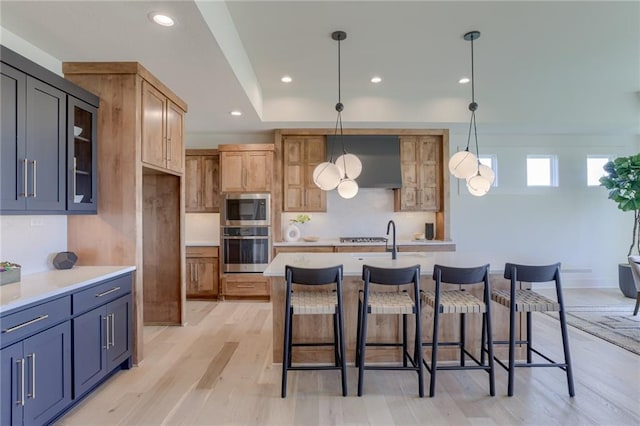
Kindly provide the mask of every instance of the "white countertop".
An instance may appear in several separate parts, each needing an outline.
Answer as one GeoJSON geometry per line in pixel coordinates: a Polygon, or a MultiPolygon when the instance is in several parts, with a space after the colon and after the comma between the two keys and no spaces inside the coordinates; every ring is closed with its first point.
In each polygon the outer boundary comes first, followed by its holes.
{"type": "Polygon", "coordinates": [[[343,275],[348,276],[361,276],[363,264],[380,267],[393,268],[398,268],[412,266],[418,264],[421,268],[421,275],[428,275],[432,274],[434,264],[465,267],[484,265],[471,260],[468,256],[460,255],[453,252],[424,252],[416,253],[410,252],[398,253],[397,260],[392,260],[389,252],[365,252],[361,253],[279,253],[268,266],[262,275],[273,277],[284,277],[285,265],[309,268],[322,268],[343,264],[343,275]]]}
{"type": "MultiPolygon", "coordinates": [[[[385,246],[384,242],[359,243],[347,242],[340,242],[340,238],[330,238],[320,239],[317,241],[305,241],[301,238],[300,240],[293,242],[273,242],[274,247],[284,246],[282,247],[291,246],[366,246],[385,246]]],[[[433,240],[397,240],[395,245],[400,246],[414,245],[419,246],[430,246],[449,245],[454,244],[453,241],[433,240]]],[[[391,245],[391,240],[389,240],[389,245],[391,245]]]]}
{"type": "Polygon", "coordinates": [[[79,288],[135,270],[135,266],[76,266],[71,269],[63,270],[54,270],[22,276],[19,282],[4,285],[0,287],[0,313],[40,300],[68,292],[79,288]]]}
{"type": "Polygon", "coordinates": [[[185,246],[210,246],[214,247],[220,245],[219,240],[189,240],[191,241],[186,241],[185,246]]]}

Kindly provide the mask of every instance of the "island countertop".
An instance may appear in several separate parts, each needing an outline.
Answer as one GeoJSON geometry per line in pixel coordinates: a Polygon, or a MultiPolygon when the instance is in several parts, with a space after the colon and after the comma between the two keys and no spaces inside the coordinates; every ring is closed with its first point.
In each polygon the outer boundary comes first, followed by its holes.
{"type": "Polygon", "coordinates": [[[431,275],[434,264],[441,264],[451,266],[479,266],[483,265],[469,256],[451,252],[397,252],[397,259],[391,260],[391,252],[375,252],[339,253],[279,253],[272,261],[264,272],[264,276],[273,277],[284,277],[285,265],[307,268],[321,268],[343,264],[343,276],[360,276],[362,272],[362,266],[365,264],[373,266],[391,268],[398,268],[416,265],[421,265],[421,275],[431,275]]]}

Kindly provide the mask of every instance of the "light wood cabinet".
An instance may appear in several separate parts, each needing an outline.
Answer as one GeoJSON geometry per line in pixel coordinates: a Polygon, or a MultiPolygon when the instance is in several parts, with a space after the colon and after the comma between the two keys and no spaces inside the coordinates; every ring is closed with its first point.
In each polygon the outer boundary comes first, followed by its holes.
{"type": "Polygon", "coordinates": [[[187,213],[218,213],[220,207],[219,184],[219,155],[217,150],[187,150],[185,160],[185,209],[187,213]]]}
{"type": "Polygon", "coordinates": [[[236,274],[226,274],[222,276],[222,295],[226,298],[253,298],[268,299],[270,296],[270,291],[269,280],[261,274],[241,273],[236,274]]]}
{"type": "Polygon", "coordinates": [[[283,199],[283,211],[308,212],[326,212],[326,193],[314,184],[312,175],[315,167],[326,159],[326,140],[324,136],[285,136],[283,140],[283,174],[284,178],[283,199]]]}
{"type": "Polygon", "coordinates": [[[220,154],[220,186],[221,192],[270,192],[273,169],[273,158],[274,144],[247,144],[245,145],[221,145],[218,147],[220,154]]]}
{"type": "Polygon", "coordinates": [[[186,288],[187,298],[194,299],[214,299],[218,297],[219,291],[219,247],[210,247],[188,246],[186,249],[186,288]]]}
{"type": "Polygon", "coordinates": [[[441,187],[440,180],[442,165],[442,138],[437,136],[426,135],[422,136],[400,136],[402,187],[394,191],[394,211],[438,211],[440,207],[440,193],[441,187]]]}
{"type": "Polygon", "coordinates": [[[136,363],[143,359],[143,325],[180,325],[186,322],[184,305],[186,297],[184,223],[185,215],[182,144],[183,136],[182,116],[187,112],[187,104],[140,64],[135,62],[63,63],[64,77],[99,97],[104,108],[98,110],[97,120],[98,138],[97,154],[98,190],[100,197],[97,215],[69,216],[67,227],[67,246],[79,256],[79,265],[132,265],[136,267],[133,292],[133,358],[136,363]],[[166,154],[168,149],[173,160],[161,162],[162,153],[166,154]],[[171,139],[171,148],[161,137],[168,134],[171,139]],[[153,119],[147,107],[161,115],[153,119]]]}
{"type": "Polygon", "coordinates": [[[279,246],[273,248],[274,253],[274,257],[280,253],[309,253],[330,252],[334,252],[334,246],[279,246]]]}
{"type": "Polygon", "coordinates": [[[148,82],[143,79],[142,84],[142,160],[145,164],[179,173],[183,172],[183,155],[184,150],[183,131],[184,111],[174,103],[165,95],[148,82]]]}

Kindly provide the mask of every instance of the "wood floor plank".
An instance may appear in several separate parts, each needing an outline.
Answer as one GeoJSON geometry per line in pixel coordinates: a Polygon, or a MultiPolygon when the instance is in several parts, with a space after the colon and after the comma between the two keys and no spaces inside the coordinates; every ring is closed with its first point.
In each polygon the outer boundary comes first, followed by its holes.
{"type": "MultiPolygon", "coordinates": [[[[417,374],[408,372],[366,371],[365,396],[357,398],[357,369],[348,367],[349,397],[342,398],[339,371],[295,371],[289,373],[288,398],[280,398],[281,366],[272,361],[271,308],[267,303],[199,302],[187,302],[187,312],[197,316],[184,327],[146,327],[144,332],[145,360],[140,366],[117,374],[56,423],[62,425],[421,425],[429,424],[482,425],[540,424],[549,425],[639,425],[640,418],[640,357],[577,329],[569,327],[574,367],[576,398],[568,397],[565,372],[557,368],[517,369],[514,397],[506,397],[507,372],[500,368],[496,368],[496,398],[488,396],[488,375],[480,371],[438,371],[436,398],[417,398],[417,374]]],[[[562,359],[558,321],[543,314],[536,314],[534,328],[536,345],[545,349],[552,358],[562,359]]],[[[580,303],[589,303],[583,291],[579,296],[580,303]]],[[[425,373],[425,388],[428,392],[429,373],[425,373]]],[[[595,301],[603,295],[594,291],[595,301]]]]}

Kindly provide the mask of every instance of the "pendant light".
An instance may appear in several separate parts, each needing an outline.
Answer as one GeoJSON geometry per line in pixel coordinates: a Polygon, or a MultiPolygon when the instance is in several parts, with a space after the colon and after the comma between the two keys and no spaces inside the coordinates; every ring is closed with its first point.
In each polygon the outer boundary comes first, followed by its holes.
{"type": "Polygon", "coordinates": [[[340,42],[346,39],[347,35],[345,31],[336,31],[331,34],[332,39],[338,41],[338,101],[334,107],[337,112],[337,116],[335,130],[336,137],[339,129],[342,154],[333,163],[333,143],[332,141],[330,161],[318,164],[312,173],[313,180],[316,185],[323,190],[329,191],[337,188],[338,194],[342,197],[347,199],[352,198],[357,194],[359,188],[355,179],[360,175],[362,168],[362,163],[356,155],[347,152],[344,145],[344,139],[341,113],[345,107],[341,102],[341,61],[340,42]]]}
{"type": "Polygon", "coordinates": [[[472,100],[468,107],[471,112],[471,116],[469,128],[467,145],[465,150],[458,152],[452,156],[449,162],[449,170],[455,177],[466,180],[466,184],[469,191],[472,195],[479,196],[485,195],[489,190],[495,179],[495,174],[490,167],[480,163],[478,145],[475,112],[479,106],[475,101],[474,60],[473,42],[480,37],[480,31],[472,31],[464,34],[464,39],[471,42],[471,76],[472,100]],[[475,139],[476,151],[475,155],[469,151],[472,131],[475,139]]]}

